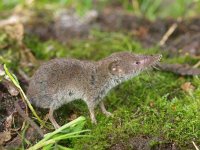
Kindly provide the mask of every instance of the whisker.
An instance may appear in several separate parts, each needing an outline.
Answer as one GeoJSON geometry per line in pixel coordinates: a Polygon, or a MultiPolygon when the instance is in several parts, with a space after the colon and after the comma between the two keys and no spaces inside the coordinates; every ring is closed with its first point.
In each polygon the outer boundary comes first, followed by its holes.
{"type": "Polygon", "coordinates": [[[157,70],[159,70],[161,69],[155,66],[153,66],[151,67],[157,70]]]}

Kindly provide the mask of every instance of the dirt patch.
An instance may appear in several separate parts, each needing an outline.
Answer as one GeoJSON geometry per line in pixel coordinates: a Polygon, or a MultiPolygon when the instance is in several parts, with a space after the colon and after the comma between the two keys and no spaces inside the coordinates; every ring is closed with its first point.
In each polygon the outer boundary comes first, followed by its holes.
{"type": "Polygon", "coordinates": [[[122,140],[115,144],[110,147],[109,150],[140,150],[179,150],[179,148],[173,143],[168,142],[164,142],[161,140],[155,138],[151,138],[146,136],[139,136],[130,138],[126,141],[124,141],[122,140]]]}
{"type": "Polygon", "coordinates": [[[10,95],[10,94],[4,91],[5,90],[6,90],[4,86],[1,83],[0,85],[0,101],[1,105],[0,106],[0,132],[4,132],[2,131],[5,130],[5,122],[7,117],[13,113],[14,113],[14,102],[16,99],[17,98],[10,95]]]}

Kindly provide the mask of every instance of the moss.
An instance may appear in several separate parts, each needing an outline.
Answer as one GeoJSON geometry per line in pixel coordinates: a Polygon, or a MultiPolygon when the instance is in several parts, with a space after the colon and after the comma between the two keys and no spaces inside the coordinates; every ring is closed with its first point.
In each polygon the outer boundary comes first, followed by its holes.
{"type": "Polygon", "coordinates": [[[169,94],[179,87],[170,88],[169,84],[173,87],[178,80],[178,77],[171,76],[171,77],[164,73],[157,72],[154,76],[143,75],[131,81],[121,85],[118,89],[113,90],[107,98],[107,105],[110,110],[114,111],[114,118],[110,119],[105,118],[102,114],[98,114],[98,119],[99,123],[96,127],[92,127],[92,138],[81,139],[74,141],[76,149],[84,149],[85,145],[89,149],[104,149],[110,147],[110,146],[120,142],[121,140],[126,141],[126,139],[130,138],[134,135],[135,136],[144,135],[154,137],[158,137],[165,142],[173,141],[181,147],[184,147],[190,143],[192,139],[199,143],[200,132],[199,131],[200,127],[199,122],[200,124],[199,117],[200,115],[198,106],[200,102],[199,97],[200,89],[198,85],[192,97],[184,92],[180,92],[179,95],[169,99],[169,94]],[[141,79],[148,79],[152,87],[147,87],[147,83],[141,81],[141,79]]]}

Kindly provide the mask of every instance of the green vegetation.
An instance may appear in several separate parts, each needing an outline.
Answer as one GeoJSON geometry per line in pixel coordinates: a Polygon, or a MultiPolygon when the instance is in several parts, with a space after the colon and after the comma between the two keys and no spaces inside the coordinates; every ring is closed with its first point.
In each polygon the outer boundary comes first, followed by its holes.
{"type": "Polygon", "coordinates": [[[58,142],[63,141],[65,141],[69,139],[83,137],[89,137],[86,135],[78,135],[84,132],[88,132],[90,130],[82,130],[83,127],[85,122],[85,118],[84,117],[80,117],[64,125],[58,129],[53,132],[46,134],[43,139],[33,146],[28,149],[29,150],[36,150],[42,148],[43,148],[43,150],[55,149],[70,150],[72,149],[63,146],[59,144],[58,143],[58,142]]]}

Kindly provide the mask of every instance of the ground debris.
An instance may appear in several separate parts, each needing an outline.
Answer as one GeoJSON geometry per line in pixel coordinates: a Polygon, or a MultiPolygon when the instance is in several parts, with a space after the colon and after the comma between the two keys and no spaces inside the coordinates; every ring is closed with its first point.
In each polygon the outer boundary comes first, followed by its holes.
{"type": "Polygon", "coordinates": [[[185,91],[185,92],[189,92],[194,90],[195,88],[192,84],[191,82],[185,82],[185,83],[181,85],[181,89],[185,91]]]}
{"type": "Polygon", "coordinates": [[[0,56],[0,63],[10,65],[16,67],[19,65],[21,69],[28,67],[37,65],[37,62],[35,58],[31,52],[26,46],[23,42],[24,34],[24,28],[23,24],[19,23],[14,23],[12,24],[8,24],[4,26],[0,27],[0,56]]]}
{"type": "Polygon", "coordinates": [[[11,138],[11,132],[10,131],[6,131],[4,132],[0,132],[0,146],[4,144],[5,144],[5,142],[9,141],[11,138]]]}
{"type": "Polygon", "coordinates": [[[3,65],[0,64],[0,78],[2,83],[7,89],[11,96],[16,96],[20,93],[19,92],[16,88],[12,83],[7,75],[5,75],[5,71],[4,70],[3,65]]]}
{"type": "Polygon", "coordinates": [[[152,138],[147,136],[135,136],[137,137],[132,137],[129,139],[125,141],[122,140],[115,144],[110,147],[109,150],[125,150],[129,149],[134,150],[179,150],[179,149],[175,143],[169,142],[165,142],[164,140],[156,138],[152,138]],[[156,144],[151,144],[153,142],[156,144]]]}
{"type": "Polygon", "coordinates": [[[54,12],[48,10],[44,10],[36,12],[32,20],[25,23],[23,24],[26,26],[25,30],[27,34],[35,35],[39,37],[40,39],[44,40],[53,39],[51,38],[56,39],[61,42],[63,43],[67,43],[71,40],[75,38],[87,38],[89,34],[89,32],[92,27],[92,25],[95,21],[98,15],[97,11],[96,10],[92,10],[85,13],[85,15],[81,17],[74,12],[76,11],[65,9],[64,9],[57,11],[52,11],[54,12]],[[45,13],[46,15],[43,14],[45,13]]]}
{"type": "Polygon", "coordinates": [[[90,23],[94,21],[97,17],[98,15],[97,11],[93,10],[92,11],[88,11],[83,17],[79,17],[75,12],[65,10],[60,12],[55,16],[55,21],[54,30],[56,38],[60,41],[65,43],[68,41],[69,41],[74,38],[80,38],[87,37],[89,33],[90,27],[91,29],[90,23]]]}
{"type": "Polygon", "coordinates": [[[162,70],[172,72],[179,75],[185,76],[189,76],[200,75],[200,69],[198,68],[194,68],[186,64],[159,64],[158,67],[162,70]]]}
{"type": "MultiPolygon", "coordinates": [[[[25,133],[25,137],[27,141],[32,144],[34,143],[39,139],[40,139],[37,131],[33,128],[29,126],[25,133]]],[[[17,135],[17,136],[12,139],[12,140],[7,143],[6,144],[5,148],[8,149],[13,149],[17,147],[20,147],[22,144],[23,140],[21,136],[22,135],[17,135]]],[[[28,147],[28,142],[27,144],[28,147]]]]}
{"type": "Polygon", "coordinates": [[[2,83],[8,90],[8,91],[11,95],[12,96],[16,96],[20,93],[19,92],[16,88],[14,85],[13,87],[13,85],[10,81],[6,80],[3,80],[2,83]]]}

